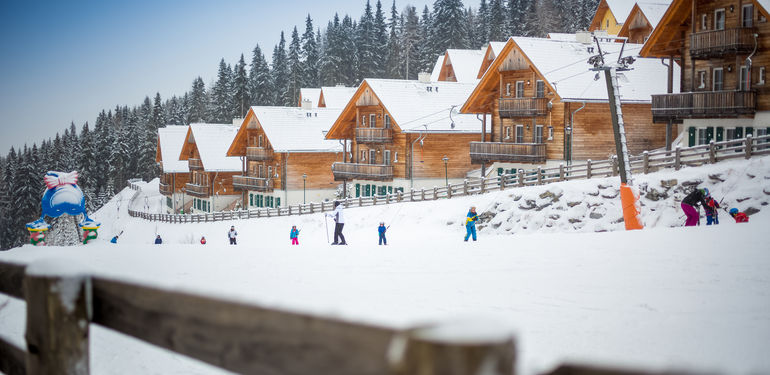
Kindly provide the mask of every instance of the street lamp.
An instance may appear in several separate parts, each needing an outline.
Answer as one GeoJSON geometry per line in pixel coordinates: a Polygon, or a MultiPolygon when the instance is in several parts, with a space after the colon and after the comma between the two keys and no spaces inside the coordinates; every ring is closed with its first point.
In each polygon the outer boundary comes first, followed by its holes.
{"type": "Polygon", "coordinates": [[[305,173],[304,172],[302,176],[303,180],[303,204],[307,203],[306,202],[306,184],[307,174],[305,173]]]}
{"type": "Polygon", "coordinates": [[[445,183],[447,187],[448,185],[448,177],[447,166],[449,159],[446,155],[441,159],[444,163],[445,167],[445,183]]]}

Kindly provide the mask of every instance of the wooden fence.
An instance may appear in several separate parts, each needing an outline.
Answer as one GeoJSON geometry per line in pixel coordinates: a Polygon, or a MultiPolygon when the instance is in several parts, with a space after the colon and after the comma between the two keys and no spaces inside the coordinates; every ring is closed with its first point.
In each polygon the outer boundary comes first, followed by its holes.
{"type": "MultiPolygon", "coordinates": [[[[506,174],[489,178],[467,179],[462,183],[430,188],[366,197],[349,198],[340,200],[346,207],[362,207],[404,202],[416,202],[451,198],[485,193],[489,191],[546,184],[555,182],[613,176],[619,173],[617,158],[594,161],[588,160],[584,163],[528,170],[519,170],[514,174],[506,174]]],[[[770,155],[770,135],[755,137],[750,136],[742,139],[711,143],[687,148],[677,148],[671,151],[656,151],[630,157],[631,172],[647,174],[665,168],[673,168],[677,170],[684,166],[698,166],[736,158],[748,159],[753,156],[770,155]]],[[[148,220],[175,223],[193,223],[310,214],[334,210],[333,201],[302,204],[273,208],[264,208],[235,211],[194,214],[155,214],[130,210],[128,215],[148,220]]]]}
{"type": "MultiPolygon", "coordinates": [[[[262,307],[187,293],[176,292],[83,274],[58,274],[29,272],[26,266],[0,262],[0,292],[26,301],[26,349],[0,339],[0,371],[9,375],[40,374],[89,374],[89,325],[96,324],[136,338],[143,341],[230,371],[247,374],[278,374],[401,375],[412,374],[429,375],[514,374],[515,349],[513,337],[501,328],[499,336],[482,333],[476,337],[466,332],[457,339],[439,332],[457,330],[457,326],[429,325],[407,329],[396,329],[262,307]],[[52,286],[66,282],[69,289],[79,290],[75,296],[64,297],[52,286]]],[[[582,374],[631,375],[645,372],[576,365],[561,365],[551,375],[582,374]]]]}

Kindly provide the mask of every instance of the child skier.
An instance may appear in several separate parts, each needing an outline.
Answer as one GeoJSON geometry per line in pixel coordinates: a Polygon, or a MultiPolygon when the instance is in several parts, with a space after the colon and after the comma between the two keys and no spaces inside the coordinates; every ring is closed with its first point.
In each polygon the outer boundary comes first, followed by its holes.
{"type": "Polygon", "coordinates": [[[202,236],[200,242],[203,245],[205,245],[207,241],[206,240],[205,236],[202,236]]]}
{"type": "Polygon", "coordinates": [[[472,206],[467,214],[466,223],[465,222],[467,232],[464,241],[468,241],[469,237],[473,237],[473,241],[477,241],[476,229],[475,224],[478,219],[477,213],[476,212],[476,208],[472,206]]]}
{"type": "Polygon", "coordinates": [[[118,238],[119,236],[117,235],[113,237],[110,241],[110,243],[117,244],[118,238]]]}
{"type": "Polygon", "coordinates": [[[736,223],[747,223],[749,220],[748,216],[745,213],[741,212],[736,208],[732,208],[729,210],[729,214],[735,219],[736,223]]]}
{"type": "Polygon", "coordinates": [[[228,233],[228,237],[231,245],[237,245],[237,243],[236,238],[238,233],[237,232],[234,227],[235,226],[231,226],[231,228],[228,233]]]}
{"type": "Polygon", "coordinates": [[[294,245],[299,245],[298,240],[299,230],[295,227],[297,226],[292,226],[290,233],[291,244],[294,245]]]}
{"type": "Polygon", "coordinates": [[[719,224],[718,215],[718,210],[720,207],[719,203],[710,195],[705,198],[706,205],[704,206],[705,214],[706,212],[707,224],[705,225],[713,225],[711,224],[717,225],[719,224]]]}
{"type": "Polygon", "coordinates": [[[387,245],[387,241],[385,235],[385,233],[387,229],[384,222],[380,222],[380,224],[378,228],[379,238],[379,245],[387,245]]]}
{"type": "Polygon", "coordinates": [[[162,244],[162,240],[160,235],[157,235],[155,240],[154,243],[155,244],[162,244]]]}
{"type": "Polygon", "coordinates": [[[687,218],[686,221],[685,226],[694,226],[698,224],[699,220],[699,212],[695,209],[699,204],[706,207],[706,203],[705,198],[709,196],[709,191],[705,188],[701,189],[696,189],[685,197],[681,202],[681,206],[687,218]]]}

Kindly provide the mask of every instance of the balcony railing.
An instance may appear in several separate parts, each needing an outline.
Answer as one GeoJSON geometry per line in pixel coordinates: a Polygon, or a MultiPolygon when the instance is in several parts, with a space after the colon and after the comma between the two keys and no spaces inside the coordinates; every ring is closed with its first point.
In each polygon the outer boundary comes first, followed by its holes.
{"type": "Polygon", "coordinates": [[[174,191],[174,187],[172,184],[168,184],[161,182],[159,185],[159,190],[162,195],[170,196],[173,195],[174,191]]]}
{"type": "Polygon", "coordinates": [[[695,58],[706,58],[737,54],[750,53],[754,50],[754,36],[755,30],[752,28],[730,28],[732,29],[716,30],[695,33],[691,34],[690,55],[695,58]]]}
{"type": "Polygon", "coordinates": [[[387,181],[393,179],[393,165],[382,165],[353,163],[338,163],[340,162],[332,164],[332,170],[335,180],[348,180],[355,179],[370,180],[387,181]]]}
{"type": "Polygon", "coordinates": [[[501,118],[518,117],[522,117],[543,116],[547,115],[548,109],[548,104],[549,100],[545,98],[524,97],[526,98],[503,98],[499,99],[499,114],[501,118]]]}
{"type": "Polygon", "coordinates": [[[192,158],[188,158],[188,165],[190,170],[204,170],[203,165],[201,159],[192,158]]]}
{"type": "Polygon", "coordinates": [[[259,161],[270,160],[272,157],[272,150],[264,148],[256,147],[247,147],[246,156],[247,160],[254,161],[259,161]]]}
{"type": "Polygon", "coordinates": [[[670,119],[677,120],[692,118],[713,118],[734,117],[754,114],[756,110],[756,93],[752,91],[714,91],[710,92],[693,92],[672,94],[652,95],[652,113],[654,122],[664,122],[670,119]]]}
{"type": "Polygon", "coordinates": [[[470,142],[470,155],[472,163],[503,162],[542,163],[546,161],[546,144],[540,143],[512,143],[490,142],[470,142]]]}
{"type": "Polygon", "coordinates": [[[191,183],[187,183],[185,186],[186,193],[193,196],[200,197],[208,197],[210,194],[210,190],[208,185],[199,185],[191,183]]]}
{"type": "Polygon", "coordinates": [[[388,128],[356,128],[356,141],[360,143],[388,143],[392,142],[393,135],[392,134],[392,129],[388,128]]]}
{"type": "Polygon", "coordinates": [[[273,191],[273,183],[272,179],[267,178],[263,178],[248,176],[233,176],[233,185],[235,190],[257,191],[268,192],[273,191]]]}

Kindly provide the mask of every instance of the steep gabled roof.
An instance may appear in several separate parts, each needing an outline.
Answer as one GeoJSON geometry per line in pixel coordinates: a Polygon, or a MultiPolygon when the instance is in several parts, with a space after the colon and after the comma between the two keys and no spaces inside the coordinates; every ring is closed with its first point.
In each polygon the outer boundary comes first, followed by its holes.
{"type": "Polygon", "coordinates": [[[506,42],[489,42],[484,50],[485,50],[476,78],[480,79],[483,75],[505,46],[506,42]]]}
{"type": "Polygon", "coordinates": [[[590,25],[589,30],[596,30],[600,28],[599,22],[600,23],[606,10],[610,11],[615,19],[617,24],[622,25],[628,17],[632,9],[636,2],[635,0],[601,0],[598,5],[590,25]]]}
{"type": "Polygon", "coordinates": [[[178,159],[185,141],[185,137],[188,130],[188,126],[179,126],[170,125],[158,129],[158,152],[156,156],[156,161],[161,161],[162,173],[189,173],[188,161],[178,159]]]}
{"type": "Polygon", "coordinates": [[[270,144],[275,152],[342,152],[342,147],[337,140],[325,140],[325,135],[339,115],[342,110],[341,108],[317,108],[310,110],[304,110],[300,108],[286,107],[274,107],[256,106],[249,109],[254,113],[259,125],[263,129],[270,144]]]}
{"type": "Polygon", "coordinates": [[[319,107],[318,106],[321,92],[321,88],[300,88],[300,95],[298,101],[298,107],[302,107],[302,100],[310,100],[313,108],[319,107]]]}
{"type": "Polygon", "coordinates": [[[322,87],[318,103],[318,107],[327,108],[341,108],[345,106],[356,90],[356,87],[332,86],[322,87]]]}
{"type": "Polygon", "coordinates": [[[628,37],[630,29],[636,23],[642,21],[648,23],[654,30],[671,3],[671,1],[660,0],[657,2],[644,2],[636,3],[632,9],[628,17],[624,22],[622,27],[618,33],[618,36],[624,37],[628,37]]]}
{"type": "MultiPolygon", "coordinates": [[[[485,111],[484,103],[489,103],[489,97],[499,97],[499,69],[504,66],[514,69],[532,69],[556,94],[561,101],[608,101],[604,78],[595,79],[596,72],[589,70],[588,59],[598,52],[587,49],[594,45],[540,38],[515,37],[510,39],[498,58],[487,71],[470,97],[460,111],[464,113],[480,113],[485,111]]],[[[633,70],[623,72],[620,82],[620,92],[623,102],[650,103],[652,94],[665,92],[667,88],[667,68],[656,59],[639,59],[632,65],[633,70]]],[[[607,61],[616,61],[622,43],[604,42],[601,45],[607,61]]],[[[637,44],[625,44],[624,56],[634,56],[642,46],[637,44]]],[[[678,91],[678,81],[675,80],[675,91],[678,91]]]]}
{"type": "Polygon", "coordinates": [[[342,139],[349,135],[352,131],[344,126],[355,120],[357,101],[366,95],[383,106],[395,123],[393,128],[404,132],[462,132],[481,133],[481,122],[473,115],[460,115],[456,110],[465,100],[475,85],[471,83],[447,82],[439,82],[423,83],[413,80],[371,79],[365,79],[359,87],[355,94],[332,127],[327,135],[327,139],[342,139]],[[454,110],[450,117],[450,111],[454,106],[454,110]]]}
{"type": "Polygon", "coordinates": [[[190,124],[179,158],[181,160],[187,160],[189,156],[189,152],[192,147],[197,148],[202,163],[205,171],[210,172],[228,172],[241,171],[241,160],[237,157],[226,157],[227,151],[233,140],[237,132],[238,128],[230,124],[190,124]]]}
{"type": "Polygon", "coordinates": [[[477,80],[478,72],[482,63],[486,51],[482,49],[471,50],[465,49],[448,49],[445,54],[444,60],[442,64],[441,71],[439,75],[439,79],[443,76],[447,76],[450,69],[457,82],[465,83],[470,82],[474,82],[477,80]]]}
{"type": "Polygon", "coordinates": [[[440,75],[443,65],[444,60],[446,53],[443,53],[438,56],[431,73],[431,78],[429,79],[433,82],[435,82],[439,80],[440,75]]]}

